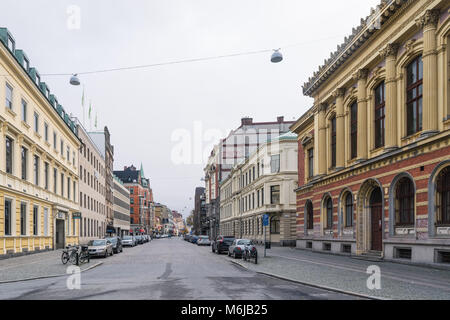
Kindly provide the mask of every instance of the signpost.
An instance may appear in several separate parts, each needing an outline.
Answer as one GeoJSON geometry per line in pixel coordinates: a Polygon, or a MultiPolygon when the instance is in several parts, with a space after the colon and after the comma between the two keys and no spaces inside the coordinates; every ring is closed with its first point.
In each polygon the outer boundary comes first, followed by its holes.
{"type": "Polygon", "coordinates": [[[263,217],[264,236],[264,257],[266,257],[266,250],[267,246],[266,239],[266,228],[269,224],[269,216],[268,214],[264,214],[263,217]]]}
{"type": "Polygon", "coordinates": [[[82,217],[81,212],[75,212],[72,214],[72,218],[75,219],[81,219],[82,217]]]}

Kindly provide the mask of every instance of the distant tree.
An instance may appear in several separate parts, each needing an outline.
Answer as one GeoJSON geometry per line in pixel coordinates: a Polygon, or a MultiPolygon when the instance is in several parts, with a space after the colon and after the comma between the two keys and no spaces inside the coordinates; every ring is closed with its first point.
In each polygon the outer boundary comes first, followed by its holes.
{"type": "Polygon", "coordinates": [[[194,211],[192,209],[191,213],[186,220],[186,224],[189,226],[193,226],[194,215],[194,211]]]}

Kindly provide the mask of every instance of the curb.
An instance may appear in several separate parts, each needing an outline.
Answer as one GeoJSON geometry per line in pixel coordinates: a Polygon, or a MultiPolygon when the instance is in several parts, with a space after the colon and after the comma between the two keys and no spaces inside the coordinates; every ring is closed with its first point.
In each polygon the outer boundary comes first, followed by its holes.
{"type": "MultiPolygon", "coordinates": [[[[52,275],[36,277],[32,278],[20,279],[16,280],[12,280],[0,281],[0,284],[14,283],[19,282],[29,281],[43,279],[61,277],[68,275],[66,274],[61,274],[57,275],[52,275]]],[[[81,273],[88,271],[99,266],[103,264],[103,262],[97,262],[97,263],[83,270],[81,270],[81,273]]]]}
{"type": "Polygon", "coordinates": [[[316,284],[297,280],[267,272],[257,271],[250,269],[244,265],[239,262],[230,260],[230,262],[239,266],[249,271],[268,276],[291,282],[296,283],[307,286],[314,287],[320,289],[331,291],[357,297],[373,300],[389,300],[389,299],[362,294],[344,290],[316,284]]]}

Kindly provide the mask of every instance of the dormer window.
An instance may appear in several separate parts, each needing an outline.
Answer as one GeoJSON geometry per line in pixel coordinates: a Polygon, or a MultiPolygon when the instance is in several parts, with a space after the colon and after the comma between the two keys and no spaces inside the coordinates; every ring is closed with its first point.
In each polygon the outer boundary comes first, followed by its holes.
{"type": "Polygon", "coordinates": [[[11,36],[9,34],[8,36],[8,49],[12,52],[16,51],[15,50],[15,42],[11,36]]]}
{"type": "Polygon", "coordinates": [[[50,95],[50,91],[47,87],[46,92],[46,96],[48,99],[50,95]]]}
{"type": "Polygon", "coordinates": [[[36,75],[36,83],[39,87],[41,81],[40,77],[37,73],[36,75]]]}
{"type": "Polygon", "coordinates": [[[24,59],[23,66],[24,68],[28,73],[29,69],[29,61],[28,59],[24,57],[24,59]]]}

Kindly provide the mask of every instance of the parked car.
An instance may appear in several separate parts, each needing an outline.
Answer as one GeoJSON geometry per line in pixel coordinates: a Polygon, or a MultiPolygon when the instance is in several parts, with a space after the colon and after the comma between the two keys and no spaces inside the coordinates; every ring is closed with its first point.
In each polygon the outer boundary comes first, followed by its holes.
{"type": "Polygon", "coordinates": [[[89,254],[91,257],[96,256],[100,256],[105,258],[114,254],[113,249],[113,245],[110,240],[102,239],[96,239],[98,240],[93,240],[89,241],[88,246],[89,254]]]}
{"type": "Polygon", "coordinates": [[[230,256],[236,259],[238,258],[242,258],[246,246],[248,246],[253,245],[252,241],[248,239],[235,239],[229,247],[228,252],[228,256],[230,256]]]}
{"type": "Polygon", "coordinates": [[[204,246],[209,246],[211,245],[211,241],[210,241],[208,236],[200,236],[198,240],[197,241],[197,245],[199,246],[206,245],[204,246]]]}
{"type": "Polygon", "coordinates": [[[122,246],[129,246],[133,247],[137,245],[136,240],[134,236],[124,236],[122,240],[122,246]]]}
{"type": "Polygon", "coordinates": [[[184,241],[189,241],[191,236],[190,234],[185,234],[184,237],[184,241]]]}
{"type": "Polygon", "coordinates": [[[149,242],[149,241],[147,237],[147,235],[141,235],[143,243],[145,243],[149,242]]]}
{"type": "Polygon", "coordinates": [[[160,239],[161,237],[160,233],[159,235],[158,233],[156,236],[156,239],[160,239]]]}
{"type": "Polygon", "coordinates": [[[144,243],[143,239],[141,235],[137,235],[135,236],[136,238],[137,244],[141,245],[142,244],[144,243]]]}
{"type": "Polygon", "coordinates": [[[119,253],[123,252],[122,238],[121,240],[121,238],[116,236],[117,237],[109,237],[105,239],[108,240],[112,243],[113,247],[114,254],[115,253],[119,253]]]}
{"type": "Polygon", "coordinates": [[[190,239],[190,242],[196,244],[198,240],[199,236],[193,235],[192,235],[190,239]]]}
{"type": "Polygon", "coordinates": [[[227,236],[219,235],[216,239],[212,244],[212,252],[215,253],[219,254],[223,252],[228,252],[228,249],[235,239],[233,236],[227,236]]]}

